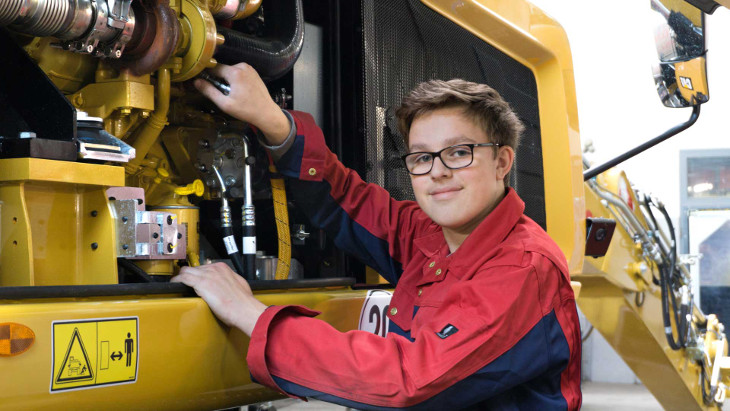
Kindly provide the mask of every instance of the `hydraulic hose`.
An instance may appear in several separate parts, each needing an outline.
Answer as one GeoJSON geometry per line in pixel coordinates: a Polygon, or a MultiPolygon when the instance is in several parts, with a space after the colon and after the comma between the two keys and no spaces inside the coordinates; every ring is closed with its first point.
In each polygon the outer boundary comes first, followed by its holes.
{"type": "Polygon", "coordinates": [[[660,268],[660,282],[663,322],[665,329],[665,333],[668,344],[674,351],[687,346],[687,337],[690,326],[687,316],[689,312],[689,301],[682,301],[682,306],[678,307],[674,286],[676,278],[674,274],[676,270],[676,238],[673,225],[670,217],[663,204],[654,204],[649,197],[647,200],[648,205],[654,205],[663,215],[667,223],[671,238],[671,248],[668,257],[669,262],[665,261],[660,268]],[[677,330],[677,336],[675,339],[673,330],[671,317],[673,317],[675,326],[677,330]]]}
{"type": "Polygon", "coordinates": [[[221,215],[221,225],[223,232],[223,239],[226,250],[237,273],[245,278],[245,273],[240,253],[237,247],[235,237],[233,231],[231,210],[226,197],[226,189],[225,183],[217,167],[213,164],[213,169],[217,178],[221,186],[221,199],[222,203],[220,211],[221,215]]]}
{"type": "Polygon", "coordinates": [[[255,157],[250,155],[251,144],[244,134],[243,139],[244,169],[244,200],[242,208],[243,230],[243,237],[242,242],[244,277],[251,280],[255,279],[256,275],[256,250],[257,252],[256,237],[255,207],[253,202],[252,189],[251,167],[255,162],[255,157]]]}
{"type": "Polygon", "coordinates": [[[151,283],[155,281],[150,275],[141,268],[132,262],[124,258],[119,257],[121,258],[117,258],[117,262],[119,266],[132,273],[139,278],[142,282],[151,283]]]}
{"type": "Polygon", "coordinates": [[[278,257],[275,280],[284,280],[289,277],[291,264],[291,242],[289,226],[288,209],[284,181],[278,174],[276,167],[270,163],[269,170],[273,177],[270,179],[273,199],[278,238],[278,257]]]}
{"type": "Polygon", "coordinates": [[[261,38],[221,26],[217,27],[218,33],[225,37],[225,42],[217,48],[215,57],[218,62],[231,65],[243,62],[251,65],[265,81],[274,80],[284,75],[291,69],[301,53],[304,37],[304,19],[302,5],[302,0],[267,0],[265,8],[267,25],[272,29],[273,33],[271,37],[261,38]]]}

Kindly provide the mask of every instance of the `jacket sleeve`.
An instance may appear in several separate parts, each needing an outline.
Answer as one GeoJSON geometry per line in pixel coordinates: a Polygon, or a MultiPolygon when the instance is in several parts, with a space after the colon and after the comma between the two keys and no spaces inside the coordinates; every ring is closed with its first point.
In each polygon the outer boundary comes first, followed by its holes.
{"type": "Polygon", "coordinates": [[[417,230],[435,228],[433,224],[413,201],[394,201],[386,190],[374,184],[365,183],[354,171],[346,168],[327,147],[322,133],[309,114],[292,111],[297,133],[293,145],[277,162],[279,173],[290,178],[289,187],[295,202],[318,228],[324,229],[333,239],[337,246],[375,269],[395,285],[402,271],[402,264],[412,252],[410,239],[417,230]]]}
{"type": "MultiPolygon", "coordinates": [[[[247,359],[252,376],[259,382],[291,395],[314,397],[359,409],[388,408],[454,409],[474,405],[539,376],[554,373],[557,377],[557,392],[553,393],[555,409],[569,408],[560,391],[560,369],[566,368],[570,356],[568,344],[555,314],[562,301],[571,300],[573,295],[560,298],[556,287],[551,298],[544,298],[535,268],[531,265],[525,267],[509,266],[491,267],[468,280],[454,283],[442,302],[420,307],[413,321],[425,320],[416,326],[412,341],[391,333],[385,338],[360,331],[342,333],[323,322],[310,317],[317,314],[304,308],[292,306],[270,307],[258,321],[253,332],[247,359]]],[[[553,266],[551,275],[556,278],[560,275],[553,266]]]]}

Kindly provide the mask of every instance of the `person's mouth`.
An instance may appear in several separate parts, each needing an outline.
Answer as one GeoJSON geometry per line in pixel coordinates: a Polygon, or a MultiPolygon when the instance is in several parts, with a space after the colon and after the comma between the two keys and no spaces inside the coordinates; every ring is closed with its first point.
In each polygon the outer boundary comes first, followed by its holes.
{"type": "Polygon", "coordinates": [[[441,187],[431,191],[429,194],[433,198],[437,200],[444,200],[449,199],[457,195],[461,188],[462,187],[441,187]]]}

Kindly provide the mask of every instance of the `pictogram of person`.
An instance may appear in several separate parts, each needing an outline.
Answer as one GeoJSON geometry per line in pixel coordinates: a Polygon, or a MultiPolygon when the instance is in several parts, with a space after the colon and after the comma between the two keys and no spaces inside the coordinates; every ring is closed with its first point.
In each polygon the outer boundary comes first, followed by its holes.
{"type": "Polygon", "coordinates": [[[125,340],[125,352],[127,357],[126,358],[126,366],[129,367],[131,366],[132,356],[133,350],[134,352],[133,345],[133,341],[134,341],[131,337],[131,333],[127,333],[127,337],[125,340]]]}

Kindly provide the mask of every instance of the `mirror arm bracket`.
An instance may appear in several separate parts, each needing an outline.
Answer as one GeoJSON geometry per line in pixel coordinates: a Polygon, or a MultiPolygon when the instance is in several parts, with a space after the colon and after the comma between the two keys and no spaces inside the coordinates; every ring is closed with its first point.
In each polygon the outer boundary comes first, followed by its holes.
{"type": "Polygon", "coordinates": [[[600,165],[585,171],[583,175],[584,182],[629,159],[687,129],[693,125],[698,119],[700,112],[700,104],[696,104],[693,108],[690,118],[684,123],[675,126],[656,137],[600,165]]]}

